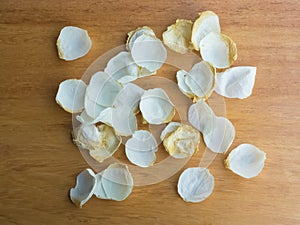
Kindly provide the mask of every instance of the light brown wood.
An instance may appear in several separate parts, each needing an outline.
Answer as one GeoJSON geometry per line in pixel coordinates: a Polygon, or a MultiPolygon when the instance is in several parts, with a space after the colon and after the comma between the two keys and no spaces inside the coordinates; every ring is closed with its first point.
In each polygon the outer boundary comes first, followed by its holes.
{"type": "MultiPolygon", "coordinates": [[[[58,1],[10,0],[0,2],[0,25],[1,73],[0,92],[1,105],[0,112],[0,152],[1,156],[0,171],[0,224],[6,225],[21,224],[165,224],[212,224],[216,225],[275,224],[285,225],[300,224],[300,184],[299,180],[300,166],[299,143],[300,131],[299,72],[300,2],[296,0],[244,1],[233,0],[227,1],[94,1],[58,1]],[[244,142],[252,143],[268,153],[264,170],[258,177],[248,180],[242,178],[225,169],[223,163],[224,156],[220,154],[209,168],[215,177],[215,189],[213,195],[203,202],[198,204],[185,203],[177,194],[176,185],[180,172],[159,184],[142,187],[135,187],[131,196],[123,202],[106,201],[93,198],[81,209],[76,208],[68,198],[69,189],[74,185],[76,175],[88,165],[70,139],[71,115],[65,112],[56,104],[54,99],[58,85],[62,80],[75,77],[80,78],[89,65],[100,55],[117,46],[124,43],[127,32],[139,26],[147,25],[153,28],[159,37],[166,27],[178,18],[196,19],[198,12],[209,9],[215,11],[219,16],[223,32],[233,38],[237,44],[239,57],[235,65],[250,65],[257,66],[257,76],[253,95],[246,100],[226,99],[227,115],[236,128],[237,134],[231,149],[244,142]],[[88,55],[76,61],[66,62],[58,59],[55,43],[61,27],[72,24],[89,30],[94,46],[88,55]]],[[[193,158],[185,167],[198,165],[199,159],[193,158]]]]}

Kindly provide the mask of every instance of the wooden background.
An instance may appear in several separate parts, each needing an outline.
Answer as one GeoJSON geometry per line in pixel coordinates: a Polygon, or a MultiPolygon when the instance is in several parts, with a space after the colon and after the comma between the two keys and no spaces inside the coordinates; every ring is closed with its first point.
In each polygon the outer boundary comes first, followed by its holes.
{"type": "MultiPolygon", "coordinates": [[[[1,157],[0,170],[0,225],[31,224],[141,224],[174,225],[193,224],[216,225],[272,224],[300,224],[300,156],[299,151],[300,125],[299,116],[300,104],[299,100],[300,2],[296,0],[242,1],[237,0],[219,1],[184,0],[172,1],[91,1],[75,1],[1,0],[0,5],[0,46],[1,52],[0,81],[0,153],[1,157]],[[248,180],[242,178],[225,169],[222,162],[225,156],[219,155],[209,169],[215,177],[215,191],[207,200],[198,204],[185,203],[177,194],[176,187],[179,173],[159,184],[143,187],[136,187],[130,197],[122,202],[105,201],[93,198],[81,209],[76,208],[68,198],[69,189],[74,185],[76,175],[88,165],[70,139],[71,116],[56,105],[54,99],[58,85],[62,80],[75,77],[80,78],[89,65],[99,56],[112,48],[124,43],[127,32],[139,26],[147,25],[153,28],[159,38],[166,27],[178,18],[196,19],[198,11],[213,10],[219,15],[223,32],[233,38],[237,44],[239,57],[235,65],[252,65],[258,67],[255,88],[252,96],[246,100],[226,99],[228,117],[236,127],[237,135],[231,149],[244,142],[252,143],[266,152],[268,157],[263,171],[258,177],[248,180]],[[60,29],[68,24],[88,29],[93,42],[93,48],[87,56],[76,61],[66,62],[58,59],[55,44],[60,29]]],[[[186,166],[197,166],[197,160],[193,159],[186,166]]]]}

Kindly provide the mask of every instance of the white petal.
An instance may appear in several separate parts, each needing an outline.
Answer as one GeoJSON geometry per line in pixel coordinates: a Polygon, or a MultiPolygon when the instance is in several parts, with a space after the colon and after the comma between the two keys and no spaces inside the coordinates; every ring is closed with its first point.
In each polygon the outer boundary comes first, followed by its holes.
{"type": "Polygon", "coordinates": [[[112,122],[111,124],[115,130],[118,135],[125,136],[129,136],[133,134],[137,129],[137,121],[136,117],[132,108],[126,105],[122,105],[122,107],[112,108],[112,122]]]}
{"type": "Polygon", "coordinates": [[[196,103],[190,106],[188,113],[188,119],[191,124],[192,125],[198,130],[201,132],[203,132],[206,130],[211,129],[206,127],[212,127],[213,125],[213,121],[215,117],[215,115],[213,111],[204,100],[201,100],[196,103]]]}
{"type": "Polygon", "coordinates": [[[117,108],[126,105],[132,108],[133,112],[136,112],[138,108],[141,97],[144,93],[145,90],[137,85],[132,83],[128,83],[128,84],[124,86],[117,96],[113,104],[113,107],[117,108]]]}
{"type": "Polygon", "coordinates": [[[187,202],[194,202],[194,203],[203,201],[212,194],[214,187],[214,178],[210,173],[208,169],[199,167],[195,167],[193,168],[189,168],[184,171],[180,176],[177,187],[178,187],[178,192],[182,199],[187,202]]]}
{"type": "Polygon", "coordinates": [[[198,146],[200,142],[200,135],[198,131],[187,125],[182,125],[179,127],[168,136],[164,138],[163,143],[164,146],[166,150],[172,157],[177,158],[184,158],[192,156],[198,149],[198,146]]]}
{"type": "Polygon", "coordinates": [[[86,30],[77,27],[71,26],[65,26],[61,31],[56,43],[58,51],[59,57],[67,61],[74,60],[79,58],[82,57],[88,53],[91,48],[92,44],[92,42],[86,30]]]}
{"type": "Polygon", "coordinates": [[[156,141],[154,137],[149,131],[143,130],[136,130],[133,135],[126,143],[126,151],[134,151],[139,152],[152,151],[156,152],[158,148],[157,142],[156,141]]]}
{"type": "Polygon", "coordinates": [[[236,45],[231,38],[223,34],[215,33],[216,32],[211,32],[201,40],[200,45],[200,51],[202,59],[212,64],[214,67],[219,68],[225,68],[230,67],[237,58],[237,50],[236,45]]]}
{"type": "Polygon", "coordinates": [[[238,98],[243,99],[248,97],[252,94],[252,90],[254,86],[255,80],[256,71],[256,67],[245,66],[241,66],[239,67],[235,67],[228,69],[224,72],[220,73],[217,74],[216,79],[216,86],[215,91],[219,94],[225,97],[232,98],[238,98]]]}
{"type": "Polygon", "coordinates": [[[133,186],[133,180],[132,176],[129,171],[127,166],[125,165],[115,163],[115,164],[110,165],[107,169],[104,170],[101,180],[104,192],[106,193],[107,199],[109,199],[119,201],[125,200],[130,194],[132,192],[133,186]]]}
{"type": "Polygon", "coordinates": [[[86,90],[86,97],[95,102],[99,105],[106,107],[110,107],[121,89],[121,86],[105,72],[96,72],[92,77],[86,90]]]}
{"type": "Polygon", "coordinates": [[[136,79],[137,79],[139,71],[139,67],[134,62],[132,58],[130,53],[123,51],[118,54],[111,59],[110,60],[107,65],[104,71],[108,74],[114,79],[121,83],[127,83],[136,79]]]}
{"type": "Polygon", "coordinates": [[[102,180],[102,173],[98,173],[97,175],[96,173],[97,184],[94,190],[94,195],[98,198],[104,199],[108,199],[107,194],[106,195],[105,191],[103,187],[102,180]]]}
{"type": "Polygon", "coordinates": [[[134,133],[132,137],[126,143],[125,147],[125,151],[126,155],[130,162],[141,167],[147,167],[151,166],[155,162],[156,158],[155,152],[158,150],[158,146],[156,141],[152,134],[150,132],[143,130],[139,130],[134,133]]]}
{"type": "Polygon", "coordinates": [[[91,169],[87,169],[83,171],[77,176],[76,182],[76,186],[70,190],[70,197],[73,203],[80,208],[91,198],[96,187],[97,181],[94,173],[91,169]]]}
{"type": "Polygon", "coordinates": [[[159,88],[153,88],[155,89],[150,89],[144,92],[140,102],[140,109],[142,113],[143,117],[148,123],[153,124],[159,124],[166,123],[170,121],[171,121],[175,114],[175,110],[173,104],[163,89],[159,88]]]}
{"type": "Polygon", "coordinates": [[[81,124],[74,132],[74,142],[83,148],[89,150],[89,155],[99,162],[103,162],[106,159],[112,156],[118,149],[121,143],[121,138],[115,134],[114,129],[106,125],[102,125],[97,127],[94,125],[81,124]]]}
{"type": "Polygon", "coordinates": [[[179,70],[178,72],[177,70],[176,79],[177,77],[178,86],[181,92],[190,98],[194,98],[195,96],[191,89],[189,87],[186,83],[186,77],[188,76],[188,72],[187,72],[183,70],[179,70]]]}
{"type": "Polygon", "coordinates": [[[155,38],[155,34],[154,31],[150,28],[146,26],[142,26],[144,27],[140,27],[135,30],[128,33],[128,37],[126,45],[127,50],[130,51],[132,49],[133,45],[137,38],[141,36],[142,35],[146,34],[147,35],[154,36],[155,38]]]}
{"type": "Polygon", "coordinates": [[[196,64],[195,64],[191,70],[189,72],[185,79],[185,82],[188,86],[194,95],[195,95],[199,98],[206,99],[211,95],[214,89],[215,83],[215,68],[213,67],[208,63],[204,61],[201,62],[196,64]]]}
{"type": "Polygon", "coordinates": [[[177,19],[175,24],[169,26],[162,36],[163,36],[163,40],[164,44],[170,48],[170,49],[180,53],[183,54],[187,52],[191,49],[191,45],[190,41],[191,39],[192,25],[193,25],[192,21],[183,19],[177,19]]]}
{"type": "Polygon", "coordinates": [[[56,102],[66,111],[72,113],[77,113],[82,111],[84,107],[84,97],[86,90],[86,84],[81,80],[74,79],[70,79],[64,81],[60,83],[57,94],[56,95],[56,102]]]}
{"type": "Polygon", "coordinates": [[[181,126],[183,124],[176,122],[170,122],[164,129],[161,134],[160,137],[161,141],[162,140],[166,139],[164,138],[170,135],[170,133],[174,132],[177,128],[181,126]]]}
{"type": "Polygon", "coordinates": [[[146,35],[144,34],[137,38],[133,45],[131,52],[133,58],[135,63],[140,66],[152,72],[153,72],[157,70],[162,66],[165,61],[167,57],[167,52],[161,41],[153,36],[146,35]]]}
{"type": "Polygon", "coordinates": [[[98,104],[94,101],[90,99],[89,95],[86,94],[84,100],[84,107],[87,115],[94,120],[98,117],[103,110],[105,110],[106,107],[103,106],[98,104]]]}
{"type": "Polygon", "coordinates": [[[191,40],[193,44],[195,50],[199,50],[199,45],[201,40],[209,33],[213,31],[213,32],[220,33],[220,28],[219,19],[217,15],[214,12],[210,11],[205,11],[199,14],[199,18],[195,21],[193,25],[192,32],[191,40]]]}
{"type": "Polygon", "coordinates": [[[227,119],[223,117],[214,117],[212,127],[208,126],[207,125],[205,129],[203,132],[204,141],[207,147],[211,150],[216,153],[224,153],[228,150],[232,143],[235,137],[235,129],[231,122],[227,119]]]}
{"type": "Polygon", "coordinates": [[[231,151],[225,162],[227,168],[231,170],[235,173],[245,178],[252,178],[258,175],[262,170],[264,166],[264,162],[266,158],[266,153],[260,150],[256,147],[250,144],[242,144],[238,146],[238,147],[231,151]]]}
{"type": "Polygon", "coordinates": [[[140,167],[148,167],[153,165],[156,159],[156,157],[155,152],[151,151],[139,151],[141,152],[126,150],[126,155],[129,161],[134,164],[140,167]]]}

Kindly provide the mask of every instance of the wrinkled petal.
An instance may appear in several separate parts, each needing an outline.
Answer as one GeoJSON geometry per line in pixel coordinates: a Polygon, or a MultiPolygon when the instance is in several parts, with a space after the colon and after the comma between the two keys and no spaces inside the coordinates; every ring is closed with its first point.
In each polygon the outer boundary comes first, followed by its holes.
{"type": "Polygon", "coordinates": [[[235,67],[228,69],[224,72],[220,73],[217,74],[216,79],[216,86],[215,91],[219,94],[225,97],[232,98],[238,98],[243,99],[248,97],[252,94],[252,90],[254,86],[255,80],[256,71],[256,67],[245,66],[241,66],[239,67],[235,67]]]}
{"type": "Polygon", "coordinates": [[[191,49],[191,42],[190,44],[191,37],[192,25],[193,25],[192,21],[183,19],[177,19],[175,24],[169,26],[162,36],[163,36],[163,40],[164,44],[170,48],[170,49],[180,53],[183,54],[187,52],[191,49]]]}

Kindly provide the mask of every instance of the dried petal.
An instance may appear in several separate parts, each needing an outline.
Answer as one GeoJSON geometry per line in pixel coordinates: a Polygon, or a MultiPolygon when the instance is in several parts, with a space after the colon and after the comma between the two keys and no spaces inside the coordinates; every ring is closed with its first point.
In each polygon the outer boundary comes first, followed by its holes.
{"type": "Polygon", "coordinates": [[[242,144],[238,146],[238,147],[231,151],[225,162],[226,167],[231,170],[235,173],[245,178],[252,178],[258,175],[262,170],[264,166],[264,162],[266,158],[266,153],[260,150],[256,147],[250,144],[242,144]]]}
{"type": "Polygon", "coordinates": [[[105,73],[109,74],[112,78],[116,80],[120,83],[127,83],[137,79],[138,77],[139,71],[139,67],[134,62],[132,58],[130,53],[124,51],[119,53],[111,59],[109,61],[104,71],[105,73]]]}
{"type": "Polygon", "coordinates": [[[101,125],[99,126],[83,124],[76,129],[75,129],[73,134],[74,138],[73,140],[76,144],[85,149],[89,150],[89,155],[99,162],[103,162],[106,159],[112,156],[118,149],[121,143],[121,138],[115,134],[114,129],[106,125],[101,125]]]}
{"type": "Polygon", "coordinates": [[[206,130],[210,130],[213,125],[213,121],[215,117],[215,115],[213,111],[204,100],[201,100],[196,103],[190,106],[188,113],[188,119],[191,124],[192,125],[198,130],[203,133],[206,130]]]}
{"type": "Polygon", "coordinates": [[[76,182],[76,186],[70,190],[70,198],[75,205],[81,208],[92,196],[97,184],[97,180],[96,180],[94,172],[90,169],[87,169],[83,171],[77,176],[76,182]]]}
{"type": "Polygon", "coordinates": [[[66,26],[61,30],[56,44],[57,46],[59,57],[60,58],[65,60],[68,61],[77,59],[87,54],[91,48],[92,44],[92,42],[86,30],[77,27],[71,26],[66,26]]]}
{"type": "Polygon", "coordinates": [[[155,38],[155,35],[154,31],[150,28],[146,26],[142,26],[144,27],[140,27],[133,31],[130,31],[128,34],[128,36],[126,46],[126,47],[129,52],[132,48],[134,43],[138,37],[145,34],[150,36],[154,36],[155,38]]]}
{"type": "Polygon", "coordinates": [[[192,156],[198,149],[198,145],[200,142],[200,135],[198,131],[187,125],[180,125],[176,130],[169,134],[169,136],[165,137],[163,141],[163,144],[166,150],[172,157],[177,158],[184,158],[192,156]]]}
{"type": "Polygon", "coordinates": [[[155,72],[157,70],[162,66],[165,61],[167,57],[167,52],[161,41],[158,38],[144,34],[142,35],[136,39],[131,50],[132,58],[133,58],[135,63],[141,67],[145,68],[151,72],[155,72]]]}
{"type": "Polygon", "coordinates": [[[225,68],[230,67],[237,58],[237,50],[236,45],[232,39],[225,35],[214,32],[211,32],[201,40],[200,45],[200,52],[203,60],[208,62],[212,64],[214,67],[219,68],[225,68]]]}
{"type": "Polygon", "coordinates": [[[195,50],[199,50],[200,41],[207,35],[211,32],[221,33],[220,32],[220,28],[219,19],[217,15],[214,12],[210,11],[205,11],[201,13],[199,13],[199,18],[194,22],[192,30],[191,40],[195,50]]]}
{"type": "Polygon", "coordinates": [[[203,201],[212,194],[214,187],[214,178],[210,173],[208,169],[199,167],[195,167],[193,168],[189,168],[184,171],[180,176],[178,183],[178,192],[182,199],[187,202],[194,202],[194,203],[203,201]]]}
{"type": "Polygon", "coordinates": [[[215,83],[215,68],[208,63],[204,61],[201,62],[196,64],[195,64],[186,76],[185,78],[185,82],[191,91],[197,98],[198,99],[202,99],[206,100],[212,93],[214,89],[215,83]]]}
{"type": "Polygon", "coordinates": [[[72,113],[77,113],[82,111],[84,107],[84,97],[86,90],[86,84],[81,80],[73,79],[69,79],[60,83],[57,94],[56,95],[56,102],[66,111],[72,113]]]}
{"type": "Polygon", "coordinates": [[[169,26],[162,36],[163,36],[163,40],[164,44],[170,48],[170,49],[180,53],[184,54],[190,50],[191,49],[191,45],[190,41],[191,39],[192,25],[192,21],[183,19],[177,19],[175,24],[169,26]]]}
{"type": "Polygon", "coordinates": [[[170,122],[165,128],[162,132],[160,136],[160,138],[162,141],[166,138],[164,137],[167,137],[179,127],[183,124],[176,122],[170,122]]]}
{"type": "Polygon", "coordinates": [[[252,90],[254,86],[256,71],[256,67],[245,66],[241,66],[239,67],[235,67],[228,69],[224,72],[220,73],[217,74],[216,79],[216,86],[215,91],[219,94],[225,97],[232,98],[238,98],[243,99],[248,97],[252,94],[252,90]]]}
{"type": "Polygon", "coordinates": [[[135,132],[131,138],[126,142],[125,149],[126,155],[127,157],[132,163],[141,167],[148,167],[152,165],[156,159],[155,153],[157,150],[157,143],[155,139],[151,133],[147,131],[143,130],[140,130],[135,132]]]}
{"type": "MultiPolygon", "coordinates": [[[[117,201],[122,201],[126,199],[131,193],[133,188],[133,178],[126,165],[116,163],[111,165],[108,168],[103,171],[101,181],[104,193],[106,194],[106,199],[109,199],[117,201]]],[[[101,195],[98,196],[101,197],[101,195]]]]}
{"type": "Polygon", "coordinates": [[[228,150],[232,143],[235,137],[235,129],[231,122],[227,119],[223,117],[214,117],[212,126],[206,126],[204,132],[203,130],[203,135],[204,141],[207,147],[211,150],[216,153],[224,153],[228,150]]]}
{"type": "Polygon", "coordinates": [[[153,88],[155,89],[150,89],[145,91],[141,99],[140,104],[140,109],[142,113],[143,117],[148,123],[153,124],[159,124],[166,123],[170,121],[171,121],[175,114],[175,109],[173,104],[163,89],[159,88],[153,88]]]}

